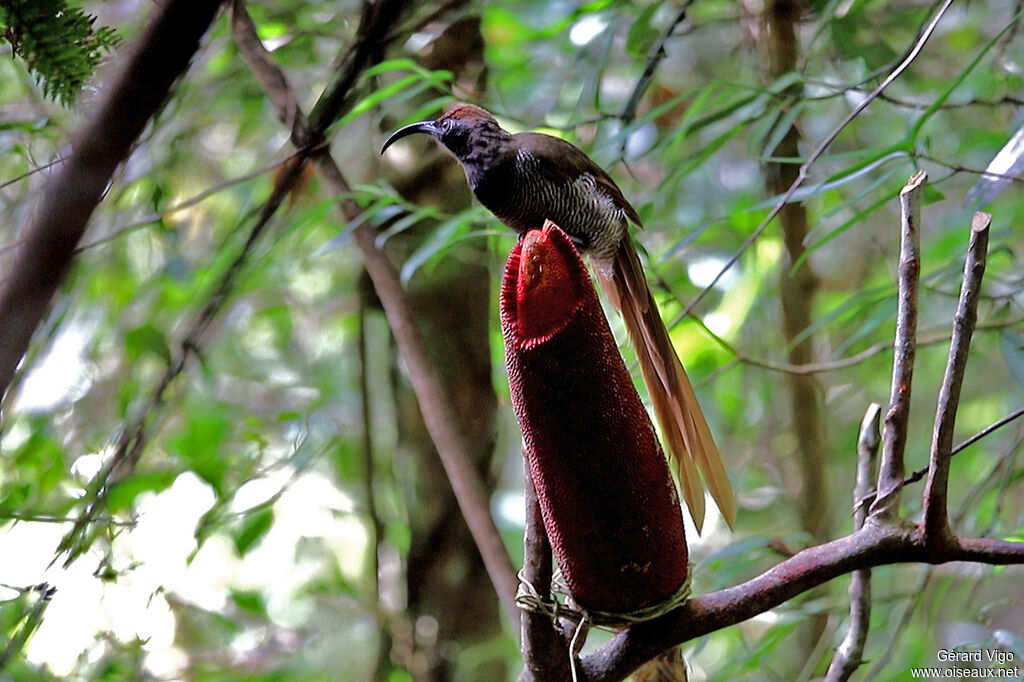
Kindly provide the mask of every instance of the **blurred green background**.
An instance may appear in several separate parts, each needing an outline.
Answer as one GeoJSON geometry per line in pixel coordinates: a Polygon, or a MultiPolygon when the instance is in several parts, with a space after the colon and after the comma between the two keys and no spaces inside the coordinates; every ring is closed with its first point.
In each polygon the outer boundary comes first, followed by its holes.
{"type": "MultiPolygon", "coordinates": [[[[471,200],[459,168],[425,139],[400,144],[380,159],[379,144],[397,125],[431,116],[455,98],[481,102],[510,130],[540,129],[576,142],[614,177],[645,222],[635,237],[647,256],[648,275],[728,465],[741,508],[735,534],[712,513],[701,538],[689,527],[695,594],[741,583],[803,547],[850,532],[857,429],[868,403],[888,401],[899,232],[898,191],[918,168],[929,172],[922,223],[922,288],[908,470],[925,465],[974,201],[966,196],[1022,122],[1024,52],[1019,2],[955,3],[907,71],[848,126],[815,164],[793,203],[722,276],[686,319],[676,319],[756,228],[804,159],[906,55],[938,5],[913,1],[847,0],[788,5],[708,0],[683,8],[679,2],[528,1],[417,3],[384,62],[361,80],[360,101],[329,135],[334,156],[401,275],[491,493],[492,511],[516,565],[522,559],[522,464],[496,316],[497,282],[515,236],[471,200]]],[[[497,680],[514,678],[521,664],[512,624],[502,615],[422,423],[386,322],[333,202],[314,178],[294,195],[248,261],[223,310],[194,350],[181,341],[243,243],[291,143],[220,18],[171,98],[112,184],[58,298],[38,334],[4,410],[0,443],[0,680],[497,680]],[[133,472],[109,488],[101,514],[72,542],[73,563],[59,550],[122,431],[144,416],[152,434],[133,472]],[[185,352],[188,365],[152,413],[149,404],[169,363],[185,352]],[[57,590],[47,602],[33,586],[45,582],[57,590]]],[[[1024,655],[1021,569],[956,564],[876,568],[871,631],[858,679],[905,680],[911,665],[936,665],[939,648],[985,646],[1024,655]]],[[[12,269],[19,232],[35,213],[50,163],[58,159],[120,53],[140,32],[152,3],[113,0],[77,5],[117,34],[81,87],[59,89],[13,51],[17,31],[0,46],[0,278],[12,269]]],[[[988,271],[957,424],[957,443],[1021,406],[1024,395],[1024,270],[1020,258],[1024,196],[1013,182],[984,207],[994,215],[988,271]]],[[[693,680],[798,680],[821,676],[849,618],[845,578],[753,619],[683,646],[693,680]]],[[[951,472],[950,511],[957,534],[1021,539],[1024,534],[1023,426],[1014,422],[957,455],[951,472]]],[[[249,5],[263,42],[286,71],[306,112],[311,109],[358,26],[359,3],[266,1],[249,5]]],[[[908,518],[920,515],[920,483],[903,496],[908,518]]]]}

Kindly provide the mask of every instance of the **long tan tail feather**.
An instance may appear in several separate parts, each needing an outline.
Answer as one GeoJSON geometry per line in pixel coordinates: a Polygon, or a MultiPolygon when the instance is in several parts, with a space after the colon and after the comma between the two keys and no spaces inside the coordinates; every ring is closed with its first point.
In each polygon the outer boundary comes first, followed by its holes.
{"type": "Polygon", "coordinates": [[[682,488],[682,493],[699,533],[704,517],[703,489],[697,472],[698,467],[708,489],[730,528],[734,526],[736,511],[734,495],[718,450],[690,382],[675,352],[667,331],[654,303],[633,243],[627,238],[621,241],[613,263],[594,263],[598,281],[613,303],[621,311],[631,340],[636,350],[644,381],[648,389],[657,419],[661,427],[682,488]]]}

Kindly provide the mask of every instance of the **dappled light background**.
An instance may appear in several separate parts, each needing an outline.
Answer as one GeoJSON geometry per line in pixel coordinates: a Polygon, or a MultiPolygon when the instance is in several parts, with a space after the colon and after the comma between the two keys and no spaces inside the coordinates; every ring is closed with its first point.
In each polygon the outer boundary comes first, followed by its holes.
{"type": "MultiPolygon", "coordinates": [[[[11,679],[336,680],[512,680],[521,668],[515,628],[498,606],[436,464],[408,387],[407,374],[335,202],[313,176],[291,197],[247,262],[224,308],[193,348],[182,341],[244,242],[292,146],[221,16],[170,100],[113,182],[90,224],[81,252],[29,351],[3,410],[0,449],[0,647],[25,639],[3,672],[11,679]],[[134,468],[110,486],[99,514],[84,533],[70,535],[121,433],[139,423],[151,433],[134,468]],[[182,354],[188,362],[154,409],[153,398],[169,365],[182,354]],[[44,584],[57,590],[40,607],[44,584]]],[[[922,2],[809,3],[799,18],[799,66],[777,79],[769,75],[761,2],[695,2],[669,39],[648,87],[637,89],[655,46],[680,11],[680,2],[510,2],[417,3],[387,60],[362,80],[356,107],[330,134],[331,149],[363,213],[398,266],[442,372],[491,397],[462,393],[493,515],[515,565],[522,561],[523,504],[520,435],[511,412],[496,313],[498,279],[515,236],[469,199],[460,171],[429,145],[401,143],[380,160],[380,143],[399,124],[433,115],[450,100],[478,97],[509,131],[538,129],[576,142],[614,177],[645,222],[637,238],[656,297],[718,441],[740,503],[737,531],[731,534],[711,503],[701,537],[688,525],[695,594],[745,581],[816,540],[800,500],[811,498],[831,538],[850,532],[857,429],[868,403],[888,400],[898,246],[898,191],[918,167],[930,173],[923,214],[921,321],[907,468],[924,467],[972,211],[966,195],[1020,124],[1024,47],[1013,2],[955,4],[911,67],[834,141],[795,196],[809,212],[804,261],[792,263],[776,222],[721,274],[776,200],[765,172],[776,162],[800,163],[905,55],[932,8],[922,2]],[[793,375],[813,375],[825,451],[822,489],[808,490],[789,392],[793,375]],[[817,290],[805,300],[812,322],[790,341],[783,332],[779,282],[801,267],[811,268],[817,290]],[[813,366],[791,367],[789,349],[813,338],[813,366]],[[801,159],[778,158],[777,148],[794,125],[801,159]],[[454,324],[441,314],[463,305],[472,312],[454,324]],[[463,326],[484,329],[467,350],[463,326]],[[707,287],[691,316],[682,312],[707,287]],[[414,217],[394,222],[397,206],[414,217]]],[[[1021,569],[953,564],[875,568],[873,627],[864,657],[873,680],[903,680],[910,665],[934,665],[938,648],[998,646],[1024,659],[1021,569]]],[[[1020,258],[1024,198],[1016,181],[985,206],[994,216],[985,291],[957,424],[957,443],[1021,406],[1024,389],[1024,270],[1020,258]]],[[[693,680],[806,679],[821,674],[849,619],[844,579],[751,620],[683,646],[693,680]]],[[[116,59],[116,51],[69,109],[47,98],[19,59],[0,58],[0,278],[15,266],[15,246],[53,168],[21,176],[59,158],[116,59]]],[[[286,71],[304,111],[311,109],[357,28],[361,4],[347,0],[294,3],[269,0],[248,4],[265,46],[286,71]]],[[[955,531],[977,536],[1024,539],[1023,427],[1015,421],[955,457],[949,507],[955,531]]],[[[129,42],[136,38],[153,3],[122,0],[82,4],[129,42]]],[[[904,498],[917,519],[920,487],[904,498]]],[[[624,341],[624,327],[609,307],[613,330],[624,341]]],[[[628,343],[622,353],[641,386],[628,343]]],[[[596,631],[587,650],[608,638],[596,631]]]]}

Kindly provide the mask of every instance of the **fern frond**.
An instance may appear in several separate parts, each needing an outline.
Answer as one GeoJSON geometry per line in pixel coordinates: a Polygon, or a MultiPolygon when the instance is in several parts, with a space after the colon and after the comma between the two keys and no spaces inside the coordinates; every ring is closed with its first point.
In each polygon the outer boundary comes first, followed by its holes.
{"type": "Polygon", "coordinates": [[[11,45],[16,56],[22,59],[48,98],[59,100],[65,106],[71,105],[105,53],[112,51],[120,41],[116,31],[109,27],[94,28],[95,16],[86,14],[81,8],[69,7],[65,0],[0,0],[0,23],[3,27],[3,36],[11,45]]]}

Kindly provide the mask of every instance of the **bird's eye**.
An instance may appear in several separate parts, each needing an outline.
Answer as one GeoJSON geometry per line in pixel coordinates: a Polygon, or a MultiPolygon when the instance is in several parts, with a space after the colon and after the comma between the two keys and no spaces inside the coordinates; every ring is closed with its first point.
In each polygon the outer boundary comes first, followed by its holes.
{"type": "Polygon", "coordinates": [[[452,127],[452,119],[444,119],[441,123],[441,127],[443,132],[449,132],[452,127]]]}

